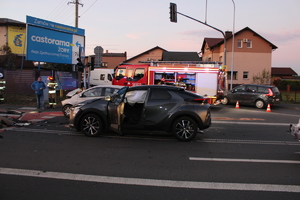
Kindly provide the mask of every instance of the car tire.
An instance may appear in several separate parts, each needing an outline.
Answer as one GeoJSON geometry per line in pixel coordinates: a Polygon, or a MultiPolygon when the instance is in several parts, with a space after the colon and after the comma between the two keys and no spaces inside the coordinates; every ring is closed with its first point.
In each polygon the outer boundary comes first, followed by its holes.
{"type": "Polygon", "coordinates": [[[176,138],[180,141],[189,141],[193,139],[196,136],[198,128],[196,122],[192,119],[188,117],[181,117],[177,119],[176,119],[172,125],[172,132],[176,138]]]}
{"type": "Polygon", "coordinates": [[[80,122],[81,131],[87,136],[90,137],[95,137],[99,136],[102,132],[103,128],[103,124],[102,121],[97,115],[93,114],[85,114],[87,115],[83,116],[80,122]]]}
{"type": "Polygon", "coordinates": [[[255,102],[255,106],[260,109],[264,108],[266,106],[263,100],[258,100],[255,102]]]}
{"type": "Polygon", "coordinates": [[[65,117],[70,118],[70,112],[71,110],[70,109],[72,105],[65,105],[64,107],[63,105],[62,111],[65,117]]]}
{"type": "Polygon", "coordinates": [[[225,97],[221,100],[222,104],[226,105],[229,104],[229,99],[226,97],[225,97]]]}

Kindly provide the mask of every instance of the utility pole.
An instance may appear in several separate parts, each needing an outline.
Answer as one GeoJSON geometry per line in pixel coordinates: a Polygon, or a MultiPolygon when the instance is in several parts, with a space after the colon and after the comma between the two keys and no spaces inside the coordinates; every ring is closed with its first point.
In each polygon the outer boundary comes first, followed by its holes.
{"type": "Polygon", "coordinates": [[[78,27],[78,20],[79,16],[78,15],[78,5],[81,5],[83,8],[83,4],[78,2],[80,1],[78,0],[72,2],[68,2],[68,4],[75,4],[75,27],[79,28],[78,27]]]}
{"type": "MultiPolygon", "coordinates": [[[[67,5],[71,4],[75,4],[75,27],[78,28],[78,17],[79,19],[78,12],[78,5],[81,5],[83,8],[83,4],[79,3],[79,0],[74,0],[76,1],[70,2],[69,1],[67,5]]],[[[72,71],[76,71],[75,69],[75,65],[72,66],[72,71]]],[[[79,48],[79,58],[81,58],[81,52],[79,48]]]]}

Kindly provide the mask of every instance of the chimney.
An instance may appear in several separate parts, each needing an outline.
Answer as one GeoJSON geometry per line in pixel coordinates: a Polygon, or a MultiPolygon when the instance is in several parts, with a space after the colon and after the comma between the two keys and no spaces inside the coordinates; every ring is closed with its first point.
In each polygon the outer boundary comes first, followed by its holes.
{"type": "Polygon", "coordinates": [[[231,37],[232,36],[232,32],[230,31],[226,31],[225,34],[225,38],[231,37]]]}

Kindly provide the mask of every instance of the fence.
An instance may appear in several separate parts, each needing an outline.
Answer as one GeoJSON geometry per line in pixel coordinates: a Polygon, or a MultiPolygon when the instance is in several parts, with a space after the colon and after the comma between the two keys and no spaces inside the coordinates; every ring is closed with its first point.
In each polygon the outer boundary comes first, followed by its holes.
{"type": "Polygon", "coordinates": [[[40,71],[36,70],[15,70],[9,71],[11,70],[5,70],[4,73],[4,77],[6,81],[6,85],[5,92],[7,94],[28,94],[32,93],[31,84],[36,80],[38,76],[49,76],[51,75],[51,71],[47,71],[41,70],[40,71]]]}

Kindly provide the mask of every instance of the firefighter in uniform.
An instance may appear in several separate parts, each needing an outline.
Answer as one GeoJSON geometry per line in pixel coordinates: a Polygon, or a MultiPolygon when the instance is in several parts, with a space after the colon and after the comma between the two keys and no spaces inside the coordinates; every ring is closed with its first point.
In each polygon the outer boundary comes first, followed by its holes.
{"type": "Polygon", "coordinates": [[[48,79],[49,81],[47,85],[48,89],[49,106],[49,108],[55,108],[56,106],[56,89],[58,86],[58,85],[53,76],[49,76],[48,79]]]}
{"type": "Polygon", "coordinates": [[[4,78],[4,74],[1,70],[0,72],[0,102],[1,104],[4,100],[4,96],[3,95],[5,88],[5,86],[6,82],[4,78]]]}

